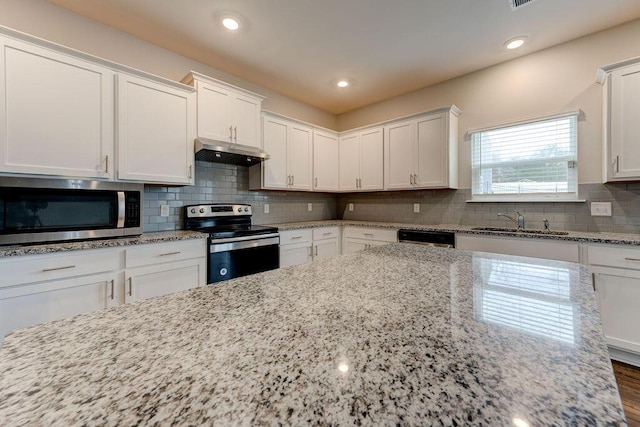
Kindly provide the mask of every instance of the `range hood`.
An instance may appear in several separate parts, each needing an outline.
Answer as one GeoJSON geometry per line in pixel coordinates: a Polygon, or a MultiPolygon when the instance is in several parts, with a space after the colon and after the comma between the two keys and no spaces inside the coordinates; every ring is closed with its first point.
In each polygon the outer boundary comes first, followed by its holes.
{"type": "Polygon", "coordinates": [[[244,166],[252,166],[270,158],[270,156],[259,148],[251,146],[214,140],[200,137],[195,140],[195,159],[217,163],[230,164],[244,166]]]}

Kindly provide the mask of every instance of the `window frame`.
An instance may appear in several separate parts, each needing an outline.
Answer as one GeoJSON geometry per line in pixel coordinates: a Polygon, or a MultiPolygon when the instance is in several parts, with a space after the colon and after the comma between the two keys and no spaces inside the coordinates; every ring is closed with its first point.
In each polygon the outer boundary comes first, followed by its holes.
{"type": "Polygon", "coordinates": [[[513,121],[499,123],[484,127],[468,130],[467,134],[471,143],[471,176],[472,180],[471,187],[471,199],[466,202],[510,202],[514,203],[521,202],[585,202],[578,198],[579,187],[578,154],[578,146],[579,140],[578,133],[579,123],[584,115],[580,109],[573,109],[539,116],[529,117],[513,121]],[[476,172],[474,168],[474,154],[475,148],[474,135],[485,132],[541,122],[568,117],[575,117],[575,151],[574,156],[565,157],[565,161],[575,161],[574,169],[575,191],[559,193],[542,193],[536,192],[507,194],[509,193],[492,194],[474,193],[476,186],[476,172]]]}

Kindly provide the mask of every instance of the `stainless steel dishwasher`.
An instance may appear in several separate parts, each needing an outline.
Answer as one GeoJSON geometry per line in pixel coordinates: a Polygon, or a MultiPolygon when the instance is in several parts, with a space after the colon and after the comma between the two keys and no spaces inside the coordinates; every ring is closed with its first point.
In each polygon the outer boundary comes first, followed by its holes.
{"type": "Polygon", "coordinates": [[[455,248],[455,233],[451,232],[418,230],[400,229],[398,232],[398,238],[399,242],[418,244],[449,248],[455,248]]]}

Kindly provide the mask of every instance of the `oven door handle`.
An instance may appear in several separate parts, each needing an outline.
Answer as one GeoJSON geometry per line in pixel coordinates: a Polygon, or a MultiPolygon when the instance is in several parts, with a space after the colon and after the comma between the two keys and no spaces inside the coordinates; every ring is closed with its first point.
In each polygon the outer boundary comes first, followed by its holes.
{"type": "Polygon", "coordinates": [[[211,242],[209,248],[209,253],[213,253],[226,252],[234,250],[254,248],[258,247],[274,245],[279,245],[280,240],[279,237],[272,237],[270,238],[266,238],[240,241],[223,243],[217,243],[211,242]]]}

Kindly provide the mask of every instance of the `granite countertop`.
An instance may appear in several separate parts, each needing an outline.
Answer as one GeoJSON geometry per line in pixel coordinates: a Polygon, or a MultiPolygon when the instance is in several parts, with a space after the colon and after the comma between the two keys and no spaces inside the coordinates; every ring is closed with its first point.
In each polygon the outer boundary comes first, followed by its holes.
{"type": "Polygon", "coordinates": [[[294,222],[290,223],[270,224],[276,227],[281,231],[330,226],[353,226],[379,228],[404,229],[432,231],[445,231],[459,233],[490,236],[511,237],[568,241],[628,245],[640,245],[640,234],[581,232],[569,231],[567,235],[547,234],[540,234],[512,231],[496,231],[476,230],[477,226],[470,226],[450,224],[433,225],[383,222],[342,220],[324,220],[322,221],[294,222]]]}
{"type": "Polygon", "coordinates": [[[7,335],[0,351],[0,420],[3,425],[192,425],[359,424],[484,425],[620,425],[626,424],[587,269],[579,264],[398,243],[307,264],[253,275],[21,330],[7,335]]]}
{"type": "Polygon", "coordinates": [[[179,230],[172,231],[145,233],[139,236],[105,239],[88,240],[59,243],[52,243],[37,245],[28,245],[0,246],[0,258],[5,257],[44,254],[50,253],[82,250],[126,246],[194,239],[203,239],[207,238],[207,234],[192,231],[179,230]]]}

